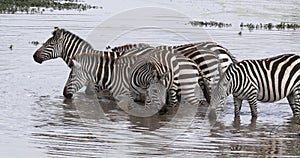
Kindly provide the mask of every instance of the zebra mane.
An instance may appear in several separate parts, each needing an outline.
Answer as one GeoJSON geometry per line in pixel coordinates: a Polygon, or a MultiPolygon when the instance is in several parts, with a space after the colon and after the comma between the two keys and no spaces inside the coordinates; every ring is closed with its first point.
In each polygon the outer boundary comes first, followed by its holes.
{"type": "Polygon", "coordinates": [[[59,31],[60,31],[64,34],[72,35],[70,36],[77,39],[78,39],[78,40],[86,45],[91,48],[93,48],[92,45],[77,35],[73,33],[62,28],[55,28],[55,29],[52,33],[54,38],[56,36],[59,31]]]}
{"type": "MultiPolygon", "coordinates": [[[[148,47],[151,45],[143,43],[139,43],[137,44],[128,44],[120,46],[115,47],[111,49],[113,52],[122,52],[131,50],[135,48],[148,47]]],[[[109,48],[110,48],[110,46],[106,47],[109,48]]]]}
{"type": "Polygon", "coordinates": [[[93,56],[97,57],[101,56],[107,58],[109,55],[108,56],[109,52],[107,51],[102,51],[96,50],[93,52],[86,52],[74,55],[72,58],[72,59],[76,60],[82,57],[95,57],[93,56]]]}

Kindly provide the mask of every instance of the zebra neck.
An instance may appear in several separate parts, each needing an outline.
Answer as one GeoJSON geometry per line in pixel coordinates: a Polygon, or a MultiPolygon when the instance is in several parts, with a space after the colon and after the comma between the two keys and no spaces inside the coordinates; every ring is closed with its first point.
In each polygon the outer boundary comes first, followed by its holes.
{"type": "Polygon", "coordinates": [[[77,44],[80,46],[72,46],[75,48],[68,48],[66,47],[64,51],[63,49],[62,57],[66,64],[70,67],[71,60],[74,59],[75,56],[80,54],[83,53],[90,53],[96,51],[91,47],[89,46],[91,45],[85,44],[77,44]]]}
{"type": "Polygon", "coordinates": [[[101,52],[100,55],[102,57],[98,58],[97,64],[98,63],[97,77],[96,81],[97,85],[99,85],[101,90],[107,90],[111,91],[114,83],[112,81],[115,76],[114,71],[115,71],[114,66],[116,57],[117,59],[117,54],[116,54],[112,52],[101,52]]]}

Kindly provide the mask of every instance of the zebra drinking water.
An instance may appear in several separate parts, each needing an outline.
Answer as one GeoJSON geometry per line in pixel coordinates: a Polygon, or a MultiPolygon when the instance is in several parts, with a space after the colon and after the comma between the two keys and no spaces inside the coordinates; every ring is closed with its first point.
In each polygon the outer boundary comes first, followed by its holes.
{"type": "MultiPolygon", "coordinates": [[[[162,76],[167,73],[167,75],[162,81],[170,95],[170,103],[172,107],[178,102],[177,98],[179,94],[190,104],[194,105],[198,105],[200,96],[196,96],[195,92],[195,88],[200,88],[200,86],[206,95],[207,93],[207,89],[204,89],[207,87],[203,81],[203,77],[200,71],[195,63],[191,60],[185,57],[180,54],[175,50],[160,50],[154,52],[150,54],[147,54],[140,58],[132,67],[130,73],[130,90],[135,94],[145,94],[150,82],[148,78],[152,78],[152,73],[157,72],[162,76]]],[[[207,97],[206,100],[210,100],[207,97]]]]}
{"type": "Polygon", "coordinates": [[[292,110],[294,116],[300,116],[300,56],[295,54],[285,54],[274,57],[258,60],[246,60],[233,64],[231,64],[220,81],[217,89],[215,89],[216,95],[223,90],[221,89],[226,89],[226,95],[233,94],[234,100],[234,105],[235,117],[239,117],[242,103],[243,100],[248,100],[250,106],[252,117],[257,117],[257,101],[268,102],[274,102],[287,97],[290,106],[292,110]]]}
{"type": "MultiPolygon", "coordinates": [[[[125,59],[126,65],[115,65],[115,62],[119,59],[111,58],[107,55],[110,52],[100,53],[95,53],[88,53],[84,54],[76,55],[72,61],[71,66],[71,72],[69,78],[67,82],[64,90],[64,94],[66,97],[70,97],[83,86],[90,83],[94,83],[98,85],[98,86],[102,88],[101,90],[108,90],[113,96],[116,99],[120,102],[126,102],[126,98],[121,100],[119,96],[126,95],[130,96],[128,82],[125,78],[129,74],[129,70],[128,61],[125,59]]],[[[146,98],[147,103],[152,104],[156,102],[151,101],[151,98],[158,99],[148,95],[148,98],[146,98]]],[[[153,51],[153,48],[143,49],[143,51],[140,47],[138,52],[142,52],[153,51]]],[[[149,115],[149,111],[140,109],[140,113],[145,112],[143,116],[149,115]]],[[[133,102],[134,98],[130,97],[129,103],[133,102]]],[[[162,94],[159,91],[164,89],[157,89],[158,94],[162,94]]],[[[150,107],[150,105],[148,106],[146,105],[145,107],[150,107]]],[[[161,101],[160,99],[156,101],[161,101]]],[[[134,54],[134,50],[132,53],[134,54]]]]}
{"type": "MultiPolygon", "coordinates": [[[[200,43],[195,43],[187,44],[176,46],[160,46],[156,47],[157,49],[168,50],[175,50],[180,54],[184,56],[189,59],[193,60],[197,65],[203,75],[204,78],[207,83],[209,90],[207,93],[208,97],[211,98],[211,92],[217,84],[221,76],[225,71],[230,64],[232,63],[236,63],[237,61],[233,55],[229,52],[229,50],[218,44],[214,42],[198,42],[200,43]]],[[[211,101],[207,99],[208,103],[211,101]]]]}
{"type": "MultiPolygon", "coordinates": [[[[172,89],[169,87],[174,87],[175,92],[179,87],[183,96],[188,101],[192,101],[191,103],[198,105],[198,98],[195,97],[194,90],[200,79],[199,76],[191,76],[194,75],[199,75],[199,71],[196,64],[186,60],[182,55],[182,59],[177,59],[173,52],[169,54],[167,50],[158,50],[152,47],[146,48],[137,48],[139,52],[144,52],[144,54],[137,55],[128,53],[116,59],[111,59],[102,53],[94,53],[82,54],[75,56],[71,73],[65,87],[64,94],[66,96],[71,96],[83,86],[88,83],[91,82],[98,84],[103,89],[108,89],[117,100],[119,96],[126,95],[131,96],[133,101],[136,96],[145,94],[147,103],[155,103],[148,98],[154,98],[156,97],[150,96],[146,93],[132,88],[132,83],[146,83],[141,89],[147,91],[153,80],[154,71],[156,71],[160,74],[158,78],[161,78],[162,74],[170,71],[163,81],[167,90],[172,89]],[[139,59],[152,58],[152,63],[149,63],[149,60],[146,60],[148,67],[152,71],[143,77],[138,77],[134,75],[136,64],[139,63],[134,57],[139,57],[139,59]],[[162,55],[161,59],[168,54],[171,58],[163,58],[166,60],[160,65],[155,67],[151,66],[156,59],[156,64],[163,61],[154,56],[157,55],[162,55]],[[169,65],[170,61],[171,61],[177,65],[169,65]],[[183,74],[189,77],[181,79],[183,74]],[[179,84],[173,84],[174,79],[179,84]],[[104,81],[103,75],[107,76],[104,81]],[[109,64],[103,65],[103,63],[111,63],[109,64]],[[186,64],[190,62],[192,64],[186,64]],[[192,65],[192,67],[187,68],[192,65]],[[183,61],[184,58],[185,64],[183,61]]],[[[165,91],[162,87],[160,91],[165,91]]],[[[147,105],[144,107],[149,107],[152,105],[147,105]]],[[[162,101],[156,98],[160,102],[162,101]]]]}
{"type": "MultiPolygon", "coordinates": [[[[74,56],[71,66],[71,71],[68,80],[64,89],[64,97],[70,98],[80,89],[84,86],[90,84],[96,85],[100,91],[110,91],[111,95],[123,93],[123,89],[127,89],[128,85],[123,81],[128,73],[130,67],[125,65],[116,66],[115,63],[119,57],[114,56],[115,52],[101,51],[96,51],[92,53],[84,53],[74,56]],[[77,63],[77,66],[74,67],[74,63],[77,63]]],[[[136,54],[136,52],[142,53],[147,53],[147,51],[152,51],[153,49],[152,47],[148,47],[139,47],[130,51],[131,54],[136,54]]],[[[131,61],[125,61],[130,62],[131,61]]]]}

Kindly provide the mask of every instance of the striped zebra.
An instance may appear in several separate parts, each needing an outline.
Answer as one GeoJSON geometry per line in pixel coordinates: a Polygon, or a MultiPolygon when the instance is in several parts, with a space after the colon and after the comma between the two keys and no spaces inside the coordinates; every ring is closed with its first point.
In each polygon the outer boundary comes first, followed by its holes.
{"type": "MultiPolygon", "coordinates": [[[[217,84],[221,76],[225,71],[229,65],[229,64],[234,63],[238,62],[237,61],[233,55],[229,52],[229,50],[218,44],[214,42],[202,42],[198,43],[194,43],[176,46],[159,46],[155,48],[165,50],[170,50],[174,49],[180,54],[194,61],[198,66],[198,67],[206,80],[205,81],[209,87],[208,95],[210,96],[205,98],[211,98],[211,92],[217,84]]],[[[210,100],[208,100],[209,104],[210,100]]]]}
{"type": "Polygon", "coordinates": [[[95,51],[91,45],[87,42],[78,36],[64,29],[61,29],[57,27],[53,28],[55,29],[52,33],[53,36],[48,39],[34,54],[33,57],[36,62],[41,64],[43,62],[52,59],[58,58],[62,58],[69,67],[70,65],[71,60],[74,56],[83,52],[87,53],[91,53],[95,51]]]}
{"type": "MultiPolygon", "coordinates": [[[[146,47],[149,45],[145,44],[128,44],[121,47],[119,47],[123,49],[118,49],[118,51],[110,51],[110,53],[100,51],[93,49],[93,47],[87,42],[78,36],[64,29],[61,29],[57,27],[55,27],[51,37],[34,53],[33,58],[37,63],[43,63],[43,62],[51,59],[62,58],[69,67],[70,67],[71,60],[75,57],[74,56],[78,55],[82,53],[99,53],[101,52],[105,54],[105,53],[111,58],[117,58],[127,51],[134,48],[139,47],[146,47]]],[[[86,92],[91,93],[91,91],[95,88],[90,85],[88,85],[87,90],[86,92]]],[[[72,97],[70,95],[66,97],[72,97]]]]}
{"type": "Polygon", "coordinates": [[[123,109],[125,111],[133,115],[141,117],[149,117],[157,113],[162,114],[166,113],[166,106],[165,106],[167,98],[167,90],[165,86],[163,85],[163,81],[165,78],[166,74],[162,75],[164,76],[159,76],[159,75],[156,71],[152,71],[154,72],[152,77],[154,77],[149,80],[150,82],[149,86],[147,89],[147,95],[145,101],[144,106],[142,106],[136,103],[131,99],[128,96],[124,95],[118,96],[119,104],[118,102],[119,107],[123,109]]]}
{"type": "MultiPolygon", "coordinates": [[[[195,88],[202,88],[205,95],[207,90],[204,82],[202,75],[197,66],[193,61],[181,55],[175,50],[157,50],[141,57],[134,64],[131,68],[130,73],[129,79],[130,83],[130,89],[132,93],[137,94],[142,94],[146,95],[147,89],[151,83],[150,81],[153,77],[154,72],[156,72],[160,75],[157,76],[162,76],[166,75],[162,81],[163,84],[166,88],[169,93],[171,106],[177,105],[175,104],[178,103],[177,96],[180,95],[188,102],[193,105],[199,105],[199,96],[196,96],[195,92],[195,88]]],[[[120,58],[122,58],[127,55],[125,55],[120,58]]],[[[208,100],[210,98],[205,98],[208,100]]]]}
{"type": "MultiPolygon", "coordinates": [[[[81,87],[90,82],[93,82],[100,85],[103,89],[107,89],[111,92],[115,99],[120,101],[119,96],[126,95],[130,96],[132,102],[137,96],[142,94],[146,96],[146,107],[150,107],[153,105],[147,105],[147,103],[156,104],[152,101],[155,97],[147,95],[147,91],[146,93],[138,91],[138,93],[131,93],[137,91],[132,91],[131,81],[137,79],[137,80],[144,79],[146,84],[142,89],[148,90],[149,86],[153,78],[154,70],[145,78],[140,78],[129,76],[129,74],[133,74],[134,64],[138,63],[133,57],[139,57],[152,58],[149,54],[153,55],[154,54],[158,55],[165,54],[162,52],[168,52],[167,50],[159,51],[154,48],[149,47],[147,48],[137,48],[139,52],[144,52],[144,55],[137,56],[133,50],[131,55],[127,54],[116,59],[110,59],[102,53],[95,53],[81,54],[75,57],[73,63],[81,66],[73,66],[68,80],[65,87],[64,94],[65,96],[72,95],[78,91],[81,87]],[[100,76],[107,76],[108,80],[104,82],[103,77],[100,76]],[[104,63],[111,63],[109,64],[102,64],[104,63]]],[[[198,103],[198,98],[195,97],[194,94],[195,85],[199,83],[199,77],[192,76],[194,72],[194,74],[199,75],[198,67],[194,64],[192,68],[187,69],[191,64],[184,63],[182,62],[181,66],[174,66],[164,69],[164,74],[166,71],[167,75],[162,82],[168,82],[168,84],[164,83],[166,85],[175,87],[180,85],[172,84],[174,79],[182,78],[182,76],[177,77],[171,77],[170,74],[172,73],[167,73],[170,69],[171,71],[175,70],[178,71],[174,74],[180,75],[178,73],[179,71],[183,75],[187,76],[190,78],[185,78],[179,81],[183,96],[188,96],[184,99],[186,99],[194,104],[198,103]],[[179,68],[189,70],[185,72],[177,70],[179,68]],[[186,91],[189,87],[190,91],[186,91]],[[188,72],[194,69],[192,72],[188,72]],[[189,73],[192,75],[187,74],[189,73]]],[[[162,68],[167,68],[163,66],[157,67],[156,71],[160,73],[159,77],[160,79],[162,75],[162,68]]],[[[166,61],[170,61],[177,62],[174,54],[168,53],[171,56],[171,61],[169,57],[166,61]]],[[[157,85],[155,88],[160,91],[165,91],[161,88],[157,88],[157,85]]],[[[153,68],[151,64],[147,63],[149,68],[153,68]]],[[[186,60],[184,56],[183,59],[186,60]]]]}
{"type": "MultiPolygon", "coordinates": [[[[124,63],[118,62],[121,64],[115,65],[116,61],[119,61],[120,56],[118,57],[111,55],[116,53],[115,52],[101,51],[97,51],[92,53],[85,53],[79,54],[73,57],[69,78],[64,89],[64,95],[68,98],[72,97],[76,92],[84,86],[88,84],[96,84],[100,91],[104,91],[108,90],[113,96],[117,96],[119,94],[123,94],[125,90],[129,87],[127,83],[123,81],[125,77],[129,74],[130,67],[131,65],[127,64],[133,61],[129,60],[123,60],[124,63]]],[[[136,49],[132,49],[129,53],[134,54],[144,52],[142,53],[146,53],[149,51],[153,51],[153,47],[137,47],[136,49]]]]}
{"type": "Polygon", "coordinates": [[[257,101],[268,102],[274,102],[287,97],[290,106],[292,110],[294,116],[300,116],[300,56],[293,54],[285,54],[274,57],[258,60],[246,60],[233,64],[231,64],[219,82],[219,87],[214,91],[217,93],[223,90],[220,88],[226,89],[226,95],[233,94],[234,100],[234,105],[235,117],[239,117],[242,103],[243,100],[248,100],[250,106],[252,117],[257,117],[257,101]]]}

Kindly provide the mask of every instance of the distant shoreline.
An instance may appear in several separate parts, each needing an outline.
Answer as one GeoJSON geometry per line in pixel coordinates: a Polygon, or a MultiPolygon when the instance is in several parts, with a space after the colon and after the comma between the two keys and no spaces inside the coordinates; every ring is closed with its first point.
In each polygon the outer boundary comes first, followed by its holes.
{"type": "Polygon", "coordinates": [[[43,14],[44,11],[49,10],[51,11],[56,10],[73,10],[84,11],[90,9],[102,9],[102,7],[94,6],[88,4],[83,1],[79,0],[67,0],[63,1],[51,0],[26,0],[28,1],[20,0],[8,1],[0,0],[0,14],[13,14],[17,13],[36,14],[43,14]]]}

